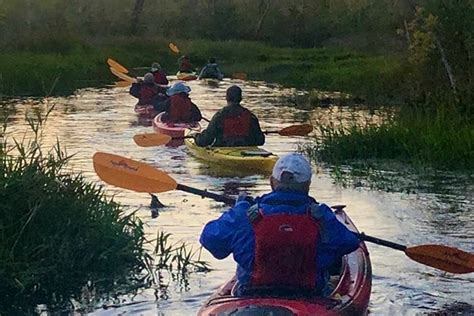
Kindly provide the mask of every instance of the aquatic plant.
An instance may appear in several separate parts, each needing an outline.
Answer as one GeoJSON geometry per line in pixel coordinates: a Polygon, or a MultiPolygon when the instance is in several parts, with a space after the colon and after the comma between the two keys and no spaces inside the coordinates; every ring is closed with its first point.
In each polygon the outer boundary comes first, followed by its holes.
{"type": "Polygon", "coordinates": [[[52,149],[46,151],[41,145],[41,128],[46,120],[37,111],[27,118],[33,133],[31,140],[8,140],[6,136],[6,124],[2,133],[4,138],[0,146],[0,199],[1,203],[0,224],[0,314],[4,315],[32,313],[38,305],[46,305],[49,311],[70,310],[74,301],[81,301],[84,291],[93,292],[96,296],[133,290],[142,283],[147,255],[144,249],[146,241],[141,220],[132,213],[126,214],[122,207],[107,197],[100,187],[85,180],[82,175],[73,174],[66,168],[70,157],[58,141],[52,149]]]}
{"type": "Polygon", "coordinates": [[[394,117],[388,117],[380,124],[368,123],[364,125],[332,126],[320,128],[320,136],[315,137],[314,142],[306,146],[303,150],[316,160],[324,161],[334,164],[349,163],[355,161],[394,160],[409,163],[413,166],[428,167],[445,170],[474,170],[474,128],[472,118],[462,105],[449,103],[442,104],[420,105],[403,106],[394,117]]]}

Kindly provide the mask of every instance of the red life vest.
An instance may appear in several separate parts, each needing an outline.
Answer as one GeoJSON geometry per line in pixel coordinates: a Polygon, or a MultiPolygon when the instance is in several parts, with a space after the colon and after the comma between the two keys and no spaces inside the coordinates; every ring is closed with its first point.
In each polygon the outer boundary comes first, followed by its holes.
{"type": "Polygon", "coordinates": [[[139,93],[139,104],[145,105],[146,104],[151,104],[154,97],[158,92],[158,90],[155,86],[151,86],[145,84],[141,86],[139,93]]]}
{"type": "Polygon", "coordinates": [[[264,215],[262,211],[259,211],[258,217],[249,215],[255,235],[255,256],[253,270],[250,282],[250,287],[268,287],[285,289],[291,289],[314,290],[316,286],[316,246],[320,236],[319,222],[312,217],[310,211],[306,214],[286,214],[264,215]]]}
{"type": "Polygon", "coordinates": [[[242,111],[235,113],[230,114],[225,116],[223,120],[223,136],[224,141],[229,142],[233,140],[246,139],[250,134],[252,116],[251,112],[246,109],[242,108],[242,111]]]}
{"type": "Polygon", "coordinates": [[[193,67],[189,60],[185,59],[183,59],[180,64],[180,72],[191,73],[193,71],[193,67]]]}
{"type": "Polygon", "coordinates": [[[166,76],[164,72],[160,71],[155,71],[154,73],[153,71],[154,79],[154,80],[156,84],[167,85],[168,83],[167,77],[166,76]]]}
{"type": "Polygon", "coordinates": [[[187,123],[191,122],[192,116],[192,111],[193,105],[191,101],[187,95],[183,93],[179,93],[170,97],[170,106],[167,112],[168,112],[167,121],[174,123],[187,123]]]}

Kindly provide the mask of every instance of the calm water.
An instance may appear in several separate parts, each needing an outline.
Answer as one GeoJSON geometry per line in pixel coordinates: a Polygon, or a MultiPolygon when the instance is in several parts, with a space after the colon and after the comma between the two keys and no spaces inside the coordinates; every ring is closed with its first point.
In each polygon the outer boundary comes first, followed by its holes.
{"type": "MultiPolygon", "coordinates": [[[[255,196],[269,191],[268,177],[261,175],[235,175],[217,170],[204,164],[189,155],[185,147],[173,148],[160,147],[142,148],[134,144],[132,135],[153,131],[146,123],[139,121],[133,110],[135,99],[123,88],[81,90],[69,98],[57,98],[45,100],[40,104],[28,101],[19,101],[14,104],[16,112],[11,118],[9,132],[18,138],[27,130],[24,118],[25,111],[33,107],[45,108],[54,103],[56,107],[48,121],[44,134],[44,145],[52,145],[58,137],[70,153],[76,153],[71,165],[75,171],[82,172],[92,181],[100,182],[93,170],[91,158],[96,151],[105,151],[147,162],[167,172],[180,183],[227,194],[237,194],[241,189],[255,196]]],[[[327,169],[315,166],[311,193],[317,200],[331,204],[346,204],[348,213],[362,232],[408,245],[439,243],[458,247],[474,253],[474,236],[473,187],[453,176],[444,181],[436,181],[419,185],[425,187],[422,194],[388,193],[361,188],[342,188],[334,184],[327,169]]],[[[411,315],[442,311],[452,315],[457,309],[468,316],[474,313],[474,275],[454,275],[435,270],[413,262],[400,252],[369,243],[374,275],[370,309],[372,315],[411,315]]],[[[132,210],[139,208],[151,239],[160,229],[173,233],[174,241],[182,240],[196,246],[203,224],[218,216],[225,209],[222,204],[177,191],[160,194],[159,198],[167,207],[162,209],[158,218],[151,219],[148,195],[107,187],[110,193],[117,195],[116,199],[132,210]]],[[[168,299],[156,300],[153,289],[145,290],[132,299],[126,299],[107,309],[97,309],[93,315],[193,315],[209,295],[233,274],[235,266],[231,258],[219,262],[204,251],[203,257],[211,263],[213,272],[192,275],[187,286],[170,283],[168,299]]],[[[238,82],[244,90],[244,104],[258,115],[263,129],[275,129],[295,123],[311,122],[315,126],[342,123],[355,120],[360,123],[378,120],[377,114],[362,110],[355,111],[334,107],[310,111],[298,110],[285,106],[285,97],[295,92],[262,83],[238,82]]],[[[225,90],[232,82],[226,81],[216,86],[191,81],[193,101],[199,105],[205,117],[209,118],[224,105],[225,90]]],[[[306,139],[274,136],[268,136],[264,148],[279,154],[294,151],[306,139]]]]}

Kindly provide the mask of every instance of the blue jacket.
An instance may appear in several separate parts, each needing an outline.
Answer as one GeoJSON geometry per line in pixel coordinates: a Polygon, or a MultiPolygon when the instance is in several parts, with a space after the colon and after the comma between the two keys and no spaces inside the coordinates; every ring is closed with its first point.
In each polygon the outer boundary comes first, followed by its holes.
{"type": "Polygon", "coordinates": [[[198,77],[198,79],[207,78],[212,78],[220,80],[222,80],[224,76],[225,75],[221,72],[216,63],[210,63],[203,67],[198,77]]]}
{"type": "MultiPolygon", "coordinates": [[[[232,253],[234,260],[238,263],[237,276],[240,286],[245,287],[250,281],[254,258],[255,240],[255,234],[246,213],[251,204],[247,201],[238,201],[232,208],[222,214],[218,219],[211,221],[205,226],[200,238],[200,243],[218,259],[223,259],[232,253]]],[[[328,271],[331,265],[343,256],[357,249],[359,245],[359,239],[341,223],[337,219],[331,209],[326,204],[320,204],[319,210],[315,217],[320,219],[320,240],[317,246],[317,255],[314,262],[318,268],[316,279],[317,289],[322,290],[326,286],[328,271]]],[[[283,213],[298,214],[305,214],[311,204],[317,202],[305,193],[275,191],[254,200],[263,211],[264,215],[283,213]]]]}

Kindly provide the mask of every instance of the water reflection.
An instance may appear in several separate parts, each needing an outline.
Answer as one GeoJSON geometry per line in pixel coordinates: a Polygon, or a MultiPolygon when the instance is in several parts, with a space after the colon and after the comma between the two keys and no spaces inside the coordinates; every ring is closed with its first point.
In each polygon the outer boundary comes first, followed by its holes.
{"type": "MultiPolygon", "coordinates": [[[[260,195],[269,191],[268,176],[236,173],[212,167],[190,156],[185,147],[172,148],[158,147],[142,148],[135,145],[132,139],[135,134],[152,132],[151,128],[137,117],[133,111],[135,99],[128,95],[128,88],[79,90],[73,97],[42,100],[14,100],[4,105],[12,108],[10,133],[21,138],[26,129],[25,112],[33,108],[46,109],[47,105],[56,104],[44,131],[44,144],[51,147],[58,137],[71,153],[76,153],[72,162],[73,170],[82,172],[89,179],[100,183],[92,168],[91,156],[97,151],[110,152],[146,162],[166,172],[181,184],[235,196],[242,190],[254,196],[260,195]]],[[[334,183],[330,169],[324,166],[317,166],[311,189],[312,195],[319,201],[331,204],[348,204],[347,211],[360,230],[372,235],[408,245],[438,243],[456,246],[473,252],[474,224],[472,177],[444,174],[434,180],[413,178],[407,173],[401,173],[399,177],[387,177],[387,171],[381,171],[379,179],[360,174],[358,181],[360,185],[343,187],[334,183]],[[383,182],[410,182],[411,190],[403,189],[398,192],[385,192],[383,182]],[[375,183],[371,190],[370,179],[375,183]]],[[[443,273],[413,262],[402,253],[374,245],[368,245],[373,265],[374,280],[370,310],[373,315],[413,315],[417,313],[446,312],[474,313],[471,304],[474,300],[474,276],[443,273]]],[[[296,109],[286,106],[285,96],[292,95],[296,91],[260,82],[246,82],[225,80],[214,85],[191,81],[191,99],[201,107],[204,116],[209,118],[225,104],[225,89],[238,82],[243,88],[244,104],[259,116],[263,129],[273,129],[297,123],[311,122],[319,133],[318,127],[337,126],[352,123],[363,124],[379,122],[381,117],[387,115],[383,110],[360,109],[354,110],[343,107],[318,108],[314,110],[296,109]]],[[[135,297],[113,302],[107,309],[98,309],[92,314],[101,315],[193,315],[205,299],[234,273],[235,267],[231,257],[221,261],[213,260],[208,252],[203,252],[203,258],[211,263],[214,270],[207,274],[191,274],[184,287],[171,281],[165,291],[152,288],[139,292],[135,297]]],[[[150,197],[146,194],[131,192],[107,186],[111,194],[132,211],[140,209],[137,214],[144,219],[150,239],[155,238],[158,230],[173,233],[174,239],[197,245],[200,232],[206,222],[217,217],[226,208],[223,204],[177,191],[159,194],[159,199],[167,207],[159,209],[160,217],[152,218],[150,214],[150,197]]],[[[280,155],[298,148],[305,138],[268,135],[264,148],[280,155]]]]}

